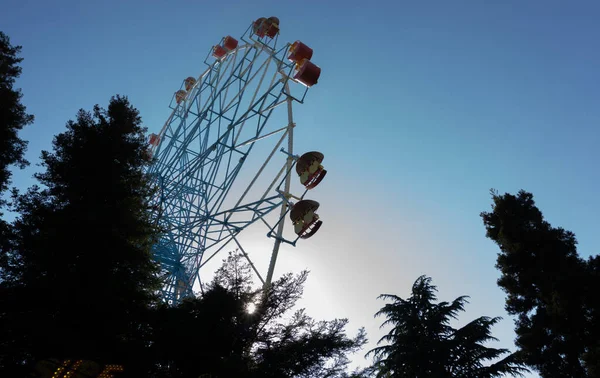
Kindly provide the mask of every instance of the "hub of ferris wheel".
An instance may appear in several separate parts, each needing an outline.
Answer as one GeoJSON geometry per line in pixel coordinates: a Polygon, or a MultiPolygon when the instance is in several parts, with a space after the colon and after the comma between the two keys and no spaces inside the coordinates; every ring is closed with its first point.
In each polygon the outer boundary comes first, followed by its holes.
{"type": "Polygon", "coordinates": [[[153,248],[154,259],[159,263],[164,283],[161,294],[164,301],[174,304],[194,294],[193,287],[201,285],[200,268],[229,245],[234,245],[247,259],[265,288],[271,284],[280,246],[284,242],[295,247],[298,240],[311,238],[323,224],[318,214],[319,203],[304,196],[322,182],[327,172],[323,166],[324,155],[317,151],[309,151],[299,155],[294,154],[293,138],[295,125],[291,105],[304,103],[307,93],[319,80],[321,69],[312,60],[314,50],[300,40],[279,46],[280,23],[277,17],[261,18],[253,21],[239,40],[228,35],[211,49],[205,60],[206,70],[197,77],[190,76],[184,79],[179,90],[174,93],[170,105],[172,112],[159,133],[150,134],[149,151],[154,160],[148,172],[156,191],[152,199],[153,218],[164,232],[153,248]],[[273,243],[269,266],[264,278],[239,240],[244,231],[262,223],[266,228],[266,235],[273,243]],[[284,162],[269,180],[263,178],[267,173],[275,155],[283,157],[284,162]],[[254,169],[246,165],[254,155],[260,155],[254,169]],[[284,232],[286,222],[291,226],[291,237],[284,232]],[[298,186],[302,189],[295,195],[291,186],[298,186]],[[284,127],[276,127],[278,121],[284,127]]]}

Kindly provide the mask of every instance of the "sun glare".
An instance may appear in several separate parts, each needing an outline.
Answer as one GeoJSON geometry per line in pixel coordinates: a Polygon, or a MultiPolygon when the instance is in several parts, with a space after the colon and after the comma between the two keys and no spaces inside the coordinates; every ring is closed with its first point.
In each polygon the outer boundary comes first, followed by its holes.
{"type": "Polygon", "coordinates": [[[253,303],[249,303],[246,307],[246,309],[247,313],[252,314],[256,309],[256,305],[253,303]]]}

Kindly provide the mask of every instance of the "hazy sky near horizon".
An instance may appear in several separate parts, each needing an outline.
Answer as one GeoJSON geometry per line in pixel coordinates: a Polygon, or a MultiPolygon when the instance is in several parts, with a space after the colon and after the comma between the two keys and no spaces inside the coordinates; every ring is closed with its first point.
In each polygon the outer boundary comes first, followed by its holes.
{"type": "MultiPolygon", "coordinates": [[[[224,35],[241,35],[254,18],[274,15],[280,18],[283,40],[303,40],[315,50],[314,60],[323,70],[319,84],[312,89],[305,104],[295,111],[300,147],[325,151],[328,174],[318,193],[324,227],[315,237],[282,254],[276,274],[307,268],[311,270],[303,303],[316,318],[349,317],[351,329],[366,325],[372,347],[381,334],[373,315],[384,303],[375,299],[381,292],[407,296],[414,280],[423,273],[433,277],[442,301],[469,294],[471,303],[459,323],[484,315],[505,317],[493,332],[501,341],[492,345],[513,348],[512,320],[504,312],[504,294],[495,284],[499,274],[494,267],[497,249],[487,238],[479,213],[491,208],[490,187],[502,192],[531,191],[550,223],[576,232],[581,256],[599,253],[596,213],[600,206],[598,170],[600,155],[600,49],[600,3],[593,1],[369,1],[306,1],[302,2],[244,1],[105,1],[101,2],[2,0],[0,26],[14,44],[23,45],[23,74],[17,84],[24,92],[23,102],[37,120],[21,134],[29,143],[28,158],[35,163],[42,149],[50,149],[52,138],[80,108],[91,109],[94,104],[106,105],[113,94],[127,94],[151,131],[158,131],[169,114],[168,101],[185,76],[200,74],[207,51],[224,35]]],[[[15,186],[31,186],[34,167],[14,174],[15,186]]]]}

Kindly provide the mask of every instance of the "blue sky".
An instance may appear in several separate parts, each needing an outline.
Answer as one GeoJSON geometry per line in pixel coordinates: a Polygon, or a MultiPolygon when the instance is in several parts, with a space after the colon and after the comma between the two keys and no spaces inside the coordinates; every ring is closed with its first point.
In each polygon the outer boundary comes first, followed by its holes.
{"type": "MultiPolygon", "coordinates": [[[[464,321],[483,314],[506,317],[495,330],[501,346],[512,346],[512,323],[503,310],[503,294],[494,282],[498,276],[494,266],[497,249],[485,236],[479,213],[490,208],[490,187],[504,192],[531,191],[550,222],[576,232],[581,255],[597,254],[600,242],[596,228],[597,197],[600,125],[600,53],[597,46],[600,35],[600,3],[593,1],[328,1],[282,2],[264,1],[118,1],[91,2],[3,0],[0,24],[15,44],[23,45],[23,76],[18,82],[24,93],[24,102],[37,121],[21,135],[30,142],[28,156],[35,163],[41,149],[48,149],[53,135],[62,131],[67,120],[73,118],[79,108],[90,109],[96,103],[105,105],[112,94],[127,94],[152,132],[158,130],[168,115],[167,103],[185,76],[200,74],[207,51],[224,35],[241,35],[254,18],[275,15],[280,18],[284,41],[300,39],[315,49],[313,60],[323,71],[319,84],[312,89],[306,103],[295,114],[298,125],[304,125],[296,140],[300,146],[325,151],[328,176],[320,189],[321,214],[328,227],[283,260],[278,272],[306,267],[312,271],[306,291],[305,304],[316,317],[350,317],[352,327],[366,325],[372,341],[381,336],[371,315],[384,304],[374,298],[383,291],[405,296],[419,274],[430,274],[440,289],[440,298],[447,300],[466,293],[472,297],[464,321]]],[[[15,173],[15,184],[22,187],[30,185],[32,169],[15,173]]]]}

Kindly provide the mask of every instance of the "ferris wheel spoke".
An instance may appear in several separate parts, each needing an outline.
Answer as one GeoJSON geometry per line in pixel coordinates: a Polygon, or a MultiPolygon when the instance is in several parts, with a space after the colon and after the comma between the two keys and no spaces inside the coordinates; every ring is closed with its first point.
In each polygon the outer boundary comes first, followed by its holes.
{"type": "MultiPolygon", "coordinates": [[[[206,149],[205,154],[195,156],[192,160],[196,163],[193,164],[199,164],[204,161],[206,161],[211,151],[220,146],[223,147],[229,148],[233,151],[237,151],[242,154],[244,153],[238,150],[240,146],[235,147],[227,145],[226,143],[222,143],[222,140],[225,140],[228,135],[229,131],[221,136],[221,138],[215,142],[211,148],[206,149]]],[[[192,164],[187,167],[187,171],[192,171],[198,167],[192,164]]],[[[177,156],[173,156],[171,160],[177,159],[177,156]]],[[[254,138],[257,139],[261,137],[259,136],[254,138]]],[[[180,148],[179,151],[184,150],[180,148]]],[[[180,153],[180,160],[182,157],[180,153]]],[[[181,173],[182,175],[185,171],[181,173]]],[[[210,162],[210,159],[207,160],[210,162]]],[[[187,142],[189,143],[189,139],[187,142]]],[[[236,125],[231,125],[234,126],[236,125]]],[[[164,164],[167,165],[169,164],[164,164]]]]}
{"type": "MultiPolygon", "coordinates": [[[[290,126],[283,128],[286,130],[275,145],[266,159],[255,175],[250,182],[248,186],[244,191],[236,203],[234,207],[238,207],[255,184],[263,172],[266,167],[270,162],[274,155],[288,135],[290,126]]],[[[271,184],[264,193],[261,198],[261,201],[265,199],[278,179],[285,169],[287,165],[284,165],[275,178],[271,184]]]]}
{"type": "MultiPolygon", "coordinates": [[[[172,181],[176,182],[181,183],[181,180],[186,180],[190,178],[200,167],[204,163],[209,159],[211,154],[215,151],[218,146],[216,143],[214,147],[209,149],[200,155],[196,156],[190,161],[175,172],[174,168],[166,171],[174,176],[172,181]]],[[[173,195],[177,195],[186,187],[180,185],[176,186],[172,186],[170,190],[179,190],[175,192],[168,191],[170,192],[164,193],[169,196],[173,195]]],[[[228,135],[226,134],[220,138],[224,138],[228,135]]]]}
{"type": "MultiPolygon", "coordinates": [[[[262,75],[259,82],[255,89],[251,102],[253,102],[255,97],[259,92],[261,88],[262,83],[268,71],[269,65],[271,62],[271,58],[269,57],[256,69],[252,76],[249,77],[246,80],[240,80],[240,86],[243,81],[243,85],[238,92],[231,100],[227,105],[221,108],[225,113],[234,107],[234,102],[239,99],[244,94],[247,87],[252,81],[254,79],[262,72],[262,75]]],[[[252,63],[248,68],[252,68],[252,63]]],[[[246,72],[249,76],[250,71],[246,72]]]]}
{"type": "Polygon", "coordinates": [[[228,227],[228,229],[232,238],[245,258],[246,258],[250,265],[253,270],[263,285],[265,284],[265,281],[260,273],[257,269],[247,253],[246,252],[237,238],[231,231],[228,227]]]}
{"type": "Polygon", "coordinates": [[[222,211],[212,216],[207,222],[212,222],[226,224],[233,224],[234,222],[230,221],[231,215],[242,216],[249,213],[252,214],[252,218],[243,221],[239,220],[234,223],[242,224],[246,226],[254,222],[258,217],[263,217],[279,206],[282,202],[281,196],[277,195],[272,197],[250,203],[230,209],[222,211]]]}
{"type": "Polygon", "coordinates": [[[203,256],[204,255],[199,256],[199,260],[201,257],[201,261],[198,265],[199,269],[206,265],[206,264],[212,260],[212,258],[222,251],[222,250],[226,248],[233,239],[234,238],[230,237],[228,238],[220,240],[222,244],[217,248],[206,258],[202,258],[203,256]]]}
{"type": "MultiPolygon", "coordinates": [[[[230,152],[230,160],[233,152],[237,152],[242,156],[238,164],[236,164],[231,176],[227,175],[226,174],[226,178],[230,178],[232,182],[243,164],[245,158],[248,154],[252,146],[251,146],[244,152],[239,150],[240,146],[223,145],[224,148],[228,149],[228,152],[230,152]]],[[[266,134],[262,136],[255,137],[245,143],[246,145],[250,144],[279,132],[282,132],[286,128],[282,128],[271,133],[266,134]]],[[[277,144],[276,149],[280,145],[285,135],[283,135],[281,139],[277,144]]],[[[220,162],[220,158],[219,158],[216,165],[217,169],[220,162]]],[[[272,157],[273,153],[272,152],[268,160],[272,157]]],[[[228,187],[227,182],[225,182],[225,187],[228,187]]],[[[213,182],[210,180],[205,180],[208,182],[213,182]]],[[[229,172],[229,169],[226,171],[229,172]]],[[[228,192],[224,192],[225,194],[228,192]]]]}
{"type": "MultiPolygon", "coordinates": [[[[281,91],[277,96],[273,93],[276,86],[275,81],[278,77],[274,75],[268,87],[269,88],[267,97],[272,95],[277,101],[281,96],[281,91]]],[[[245,124],[249,117],[244,117],[241,121],[239,129],[234,141],[234,145],[237,142],[245,125],[245,124]]],[[[266,96],[265,99],[258,110],[258,111],[251,108],[249,110],[254,114],[252,115],[257,115],[261,116],[265,113],[262,109],[266,100],[266,96]]],[[[253,104],[255,101],[255,99],[258,92],[258,87],[253,97],[252,102],[253,104]]],[[[263,76],[258,86],[262,85],[262,81],[264,78],[263,76]]]]}
{"type": "MultiPolygon", "coordinates": [[[[280,196],[273,196],[273,197],[240,206],[236,208],[230,209],[208,217],[190,217],[187,229],[193,229],[199,227],[204,229],[206,234],[219,234],[227,227],[232,227],[236,230],[240,231],[254,223],[261,218],[264,222],[264,217],[280,206],[282,202],[280,196]],[[236,221],[229,220],[232,214],[236,215],[236,221]]],[[[218,237],[211,240],[218,243],[218,237]]],[[[207,248],[211,246],[207,244],[207,248]]]]}
{"type": "MultiPolygon", "coordinates": [[[[234,57],[230,60],[232,64],[231,65],[232,68],[230,72],[230,75],[234,75],[234,71],[233,67],[237,66],[236,65],[236,62],[238,58],[239,49],[238,49],[233,56],[234,57]]],[[[221,96],[219,104],[221,110],[222,108],[223,110],[223,104],[225,100],[227,97],[229,91],[229,87],[227,87],[223,96],[221,96]]]]}
{"type": "MultiPolygon", "coordinates": [[[[164,161],[169,154],[163,155],[163,163],[169,165],[181,157],[195,137],[202,136],[197,133],[197,129],[202,125],[202,121],[208,119],[209,121],[206,127],[206,132],[204,136],[207,137],[209,128],[214,121],[218,119],[217,117],[213,118],[208,116],[213,105],[217,97],[218,89],[214,82],[219,80],[220,76],[209,77],[209,81],[201,85],[211,88],[209,96],[211,100],[205,102],[195,120],[192,121],[191,126],[187,126],[185,115],[176,114],[171,120],[171,124],[176,123],[178,124],[176,128],[170,127],[171,132],[169,136],[172,142],[167,146],[174,151],[169,162],[164,161]],[[179,142],[182,146],[174,146],[174,142],[179,141],[179,134],[185,138],[179,142]],[[187,148],[180,148],[184,146],[187,148]]],[[[201,108],[199,95],[202,91],[200,90],[196,96],[192,101],[196,103],[201,108]]],[[[204,141],[205,146],[207,141],[204,141]]]]}
{"type": "MultiPolygon", "coordinates": [[[[264,94],[259,101],[257,101],[250,105],[250,109],[242,116],[240,120],[230,126],[230,127],[234,127],[241,124],[245,123],[248,119],[253,117],[259,114],[258,128],[258,133],[254,136],[254,140],[257,140],[261,138],[260,133],[266,123],[267,117],[253,109],[259,105],[264,105],[264,100],[268,97],[264,94]],[[250,114],[253,110],[255,114],[250,114]],[[263,118],[262,123],[260,118],[263,118]]],[[[179,155],[172,156],[171,161],[172,165],[173,161],[179,157],[181,160],[183,152],[186,150],[173,145],[172,144],[172,148],[177,148],[178,151],[180,151],[179,155]]],[[[189,145],[193,137],[193,130],[191,130],[189,134],[188,140],[184,141],[183,145],[189,145]]],[[[203,161],[205,156],[201,155],[195,157],[194,161],[203,161]]],[[[239,137],[241,129],[237,135],[239,137]]],[[[194,169],[196,167],[190,167],[190,169],[194,169]]],[[[168,167],[169,163],[166,164],[168,167]]],[[[241,146],[237,146],[238,148],[241,146]]]]}

